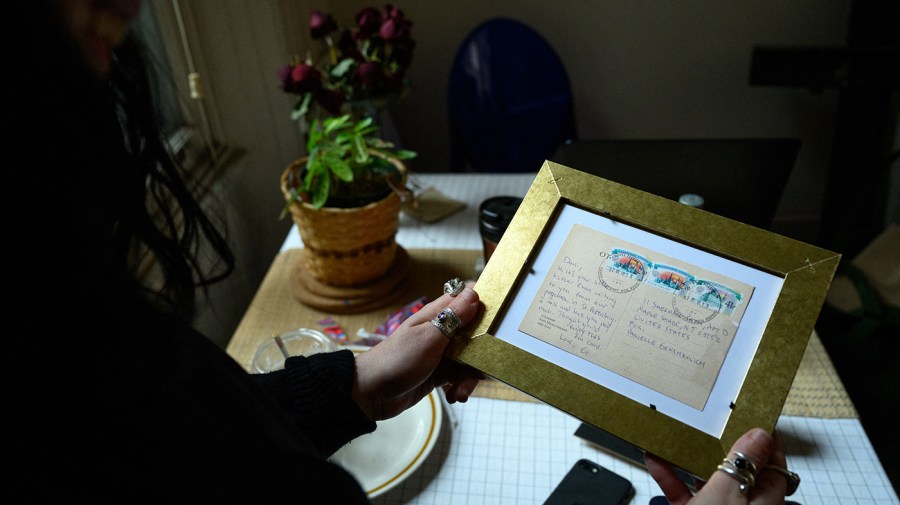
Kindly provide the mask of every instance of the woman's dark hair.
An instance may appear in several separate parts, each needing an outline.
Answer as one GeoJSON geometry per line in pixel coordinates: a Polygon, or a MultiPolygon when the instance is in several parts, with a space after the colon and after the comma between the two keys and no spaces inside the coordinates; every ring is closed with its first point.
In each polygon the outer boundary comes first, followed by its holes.
{"type": "Polygon", "coordinates": [[[178,313],[189,315],[194,308],[196,287],[204,288],[227,277],[234,269],[234,257],[225,239],[203,210],[188,188],[158,126],[158,117],[146,59],[143,54],[143,46],[130,34],[123,43],[116,48],[109,83],[114,102],[124,147],[130,155],[134,178],[130,184],[135,193],[122,203],[120,219],[115,229],[114,251],[119,258],[130,258],[128,268],[135,274],[144,250],[149,251],[162,273],[163,282],[155,296],[178,313]],[[207,247],[211,248],[215,261],[205,266],[201,261],[209,261],[207,247]]]}
{"type": "Polygon", "coordinates": [[[38,0],[16,4],[23,12],[15,17],[30,36],[13,51],[11,66],[17,70],[10,96],[14,146],[26,154],[27,163],[7,166],[8,190],[18,193],[23,211],[13,236],[19,238],[21,287],[32,296],[45,296],[49,288],[65,295],[59,309],[74,315],[89,313],[98,303],[112,308],[137,295],[162,310],[188,320],[194,313],[197,292],[231,274],[235,261],[227,241],[191,193],[157,125],[157,113],[142,47],[131,35],[115,50],[111,72],[103,79],[97,77],[71,35],[56,1],[38,0]],[[59,252],[52,261],[33,257],[32,249],[49,241],[59,252]],[[157,281],[149,282],[140,274],[149,259],[155,267],[157,281]]]}

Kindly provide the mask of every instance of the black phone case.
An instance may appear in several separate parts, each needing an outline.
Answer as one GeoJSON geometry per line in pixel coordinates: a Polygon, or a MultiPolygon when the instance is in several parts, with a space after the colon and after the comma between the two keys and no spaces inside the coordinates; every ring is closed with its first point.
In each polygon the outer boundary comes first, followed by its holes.
{"type": "Polygon", "coordinates": [[[629,480],[587,459],[579,459],[573,466],[554,490],[544,503],[544,505],[623,505],[629,502],[634,495],[634,488],[629,480]]]}

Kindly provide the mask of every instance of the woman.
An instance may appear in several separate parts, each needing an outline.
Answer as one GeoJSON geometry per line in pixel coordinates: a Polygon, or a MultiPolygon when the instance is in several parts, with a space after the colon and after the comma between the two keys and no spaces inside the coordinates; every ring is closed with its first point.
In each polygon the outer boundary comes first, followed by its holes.
{"type": "MultiPolygon", "coordinates": [[[[156,129],[151,94],[138,45],[127,36],[127,23],[139,10],[139,2],[118,0],[38,0],[15,3],[13,19],[29,37],[12,51],[14,68],[22,73],[10,92],[15,144],[30,147],[27,167],[10,169],[23,208],[11,233],[20,246],[13,251],[13,288],[17,294],[12,313],[33,325],[24,346],[44,382],[35,382],[19,412],[30,435],[21,467],[35,479],[29,490],[45,501],[92,502],[150,501],[220,503],[367,503],[366,494],[350,474],[326,460],[337,448],[412,405],[436,387],[443,387],[450,402],[466,402],[481,374],[442,357],[449,342],[436,316],[449,306],[463,325],[473,319],[480,302],[470,285],[456,295],[446,294],[413,315],[383,343],[356,357],[345,351],[288,359],[284,370],[252,376],[190,325],[195,291],[229,274],[234,261],[224,239],[187,190],[156,129]],[[161,286],[144,286],[137,274],[144,251],[149,251],[164,275],[161,286]],[[60,246],[52,258],[35,255],[49,232],[60,246]],[[203,245],[213,252],[212,268],[207,271],[198,248],[203,245]]],[[[672,475],[669,466],[651,457],[647,464],[673,502],[740,499],[736,480],[718,472],[695,499],[672,475]]],[[[735,445],[755,462],[784,465],[784,458],[768,433],[752,431],[735,445]]],[[[764,503],[783,501],[784,482],[764,471],[752,491],[764,503]]]]}

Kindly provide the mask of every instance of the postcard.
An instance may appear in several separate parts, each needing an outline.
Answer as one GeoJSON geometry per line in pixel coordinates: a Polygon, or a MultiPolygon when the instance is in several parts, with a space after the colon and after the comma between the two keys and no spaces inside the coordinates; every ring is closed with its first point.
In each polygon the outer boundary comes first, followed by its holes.
{"type": "Polygon", "coordinates": [[[525,315],[518,330],[697,409],[704,408],[753,290],[752,286],[698,266],[684,263],[665,255],[576,224],[571,230],[525,315]]]}

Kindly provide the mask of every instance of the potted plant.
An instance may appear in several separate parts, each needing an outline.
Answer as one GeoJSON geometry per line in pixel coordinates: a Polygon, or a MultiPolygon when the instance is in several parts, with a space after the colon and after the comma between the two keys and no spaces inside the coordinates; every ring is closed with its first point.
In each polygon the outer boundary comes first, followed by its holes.
{"type": "Polygon", "coordinates": [[[287,206],[282,213],[283,218],[293,202],[303,201],[311,204],[313,208],[320,209],[327,204],[331,207],[359,207],[386,197],[392,190],[405,194],[406,167],[403,161],[415,157],[417,153],[404,149],[396,148],[394,144],[376,136],[378,129],[370,116],[354,123],[350,114],[313,121],[306,146],[308,155],[304,157],[301,170],[287,170],[287,206]]]}
{"type": "Polygon", "coordinates": [[[319,282],[332,286],[355,286],[377,279],[393,265],[397,249],[394,239],[399,222],[399,215],[403,201],[412,194],[406,187],[407,170],[404,161],[416,156],[415,152],[399,148],[377,136],[378,129],[369,117],[356,122],[348,114],[313,121],[307,144],[307,155],[290,164],[281,175],[281,187],[286,203],[282,218],[290,212],[305,245],[301,259],[304,270],[319,282]]]}

